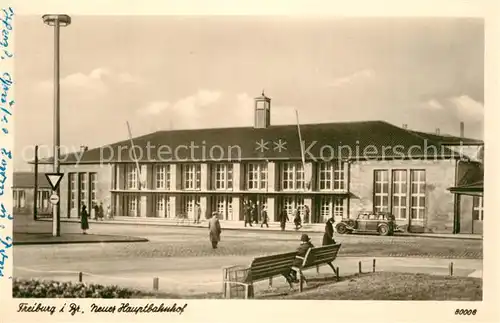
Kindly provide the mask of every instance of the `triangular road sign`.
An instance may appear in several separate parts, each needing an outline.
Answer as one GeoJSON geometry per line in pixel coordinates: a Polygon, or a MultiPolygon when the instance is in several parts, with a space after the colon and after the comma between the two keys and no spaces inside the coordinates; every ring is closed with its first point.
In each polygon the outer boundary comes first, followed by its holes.
{"type": "Polygon", "coordinates": [[[58,187],[62,178],[65,175],[62,173],[46,173],[45,175],[53,191],[57,190],[58,187]]]}

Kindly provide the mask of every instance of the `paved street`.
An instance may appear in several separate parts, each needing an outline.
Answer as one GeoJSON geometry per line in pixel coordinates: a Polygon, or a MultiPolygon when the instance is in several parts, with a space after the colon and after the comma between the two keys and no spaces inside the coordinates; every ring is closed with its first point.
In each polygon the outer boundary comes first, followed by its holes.
{"type": "MultiPolygon", "coordinates": [[[[177,294],[188,295],[210,292],[220,292],[222,284],[222,267],[241,264],[249,264],[255,256],[293,250],[297,247],[301,232],[259,232],[227,230],[223,232],[220,248],[214,251],[210,247],[207,230],[200,228],[139,226],[112,224],[91,225],[91,233],[146,237],[150,242],[128,243],[106,243],[16,246],[14,250],[14,276],[19,277],[37,277],[62,280],[77,280],[78,272],[84,272],[84,281],[133,287],[147,290],[152,288],[153,277],[160,277],[160,291],[177,294]]],[[[454,261],[454,275],[467,276],[482,270],[482,240],[438,239],[411,237],[345,236],[338,236],[337,241],[343,244],[336,265],[340,267],[341,275],[348,275],[358,271],[358,261],[362,261],[364,270],[371,270],[371,260],[377,258],[377,270],[447,274],[449,262],[454,261]]],[[[63,223],[61,232],[79,232],[77,223],[63,223]]],[[[30,230],[50,230],[50,222],[31,224],[30,230]]],[[[312,242],[317,245],[321,244],[322,233],[311,233],[312,242]]],[[[330,269],[326,267],[320,272],[330,275],[330,269]]],[[[283,284],[283,279],[277,277],[276,284],[283,284]]],[[[317,275],[313,269],[308,275],[317,275]]]]}

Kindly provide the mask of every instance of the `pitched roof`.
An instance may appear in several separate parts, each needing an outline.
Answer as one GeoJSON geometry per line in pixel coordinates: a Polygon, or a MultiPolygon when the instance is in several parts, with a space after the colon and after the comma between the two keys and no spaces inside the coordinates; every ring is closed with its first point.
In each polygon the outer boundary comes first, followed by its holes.
{"type": "Polygon", "coordinates": [[[410,131],[417,135],[432,141],[439,142],[444,145],[483,145],[484,143],[482,140],[462,137],[458,137],[449,135],[441,135],[430,133],[417,131],[409,130],[410,131]]]}
{"type": "MultiPolygon", "coordinates": [[[[300,160],[301,156],[297,125],[276,125],[266,128],[241,127],[183,130],[161,131],[133,138],[134,145],[141,147],[142,154],[136,148],[137,158],[140,162],[153,161],[192,161],[220,160],[232,161],[243,160],[262,160],[295,159],[300,160]],[[262,148],[258,143],[266,143],[262,148]]],[[[335,158],[355,158],[359,159],[394,158],[433,158],[437,147],[439,158],[458,157],[458,154],[436,142],[406,130],[383,121],[356,122],[309,124],[300,125],[302,140],[305,141],[306,160],[330,159],[335,158]]],[[[109,145],[88,150],[81,156],[80,153],[61,156],[61,164],[73,164],[77,162],[86,163],[131,162],[135,160],[129,139],[109,145]]],[[[51,158],[40,161],[40,163],[52,163],[51,158]]]]}
{"type": "MultiPolygon", "coordinates": [[[[13,188],[34,188],[34,172],[14,172],[13,179],[13,188]]],[[[38,177],[37,180],[39,188],[51,188],[51,187],[45,175],[45,173],[38,173],[38,177]]]]}

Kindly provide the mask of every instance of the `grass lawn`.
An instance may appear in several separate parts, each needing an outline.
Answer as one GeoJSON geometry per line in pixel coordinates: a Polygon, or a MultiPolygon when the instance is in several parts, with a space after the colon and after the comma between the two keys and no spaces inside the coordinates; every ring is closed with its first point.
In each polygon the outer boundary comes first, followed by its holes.
{"type": "Polygon", "coordinates": [[[320,285],[315,288],[305,289],[303,293],[293,293],[286,295],[268,295],[261,297],[268,299],[294,299],[317,300],[439,300],[462,301],[482,301],[482,280],[478,278],[464,277],[437,276],[433,275],[382,272],[376,273],[364,274],[360,276],[345,277],[342,281],[320,285]]]}

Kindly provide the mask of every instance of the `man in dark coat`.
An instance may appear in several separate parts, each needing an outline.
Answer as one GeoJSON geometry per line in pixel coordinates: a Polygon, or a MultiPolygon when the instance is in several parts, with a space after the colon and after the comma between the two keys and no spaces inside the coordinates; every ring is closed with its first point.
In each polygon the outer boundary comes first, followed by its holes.
{"type": "Polygon", "coordinates": [[[255,224],[258,224],[258,212],[257,207],[255,203],[253,203],[252,202],[251,211],[252,222],[255,222],[255,224]]]}
{"type": "Polygon", "coordinates": [[[336,243],[333,237],[334,231],[333,225],[334,223],[334,219],[333,217],[328,219],[325,225],[325,232],[323,237],[322,246],[334,244],[336,243]]]}
{"type": "Polygon", "coordinates": [[[82,207],[80,215],[81,227],[83,234],[87,234],[86,231],[87,230],[89,229],[89,225],[88,221],[89,215],[87,211],[86,206],[85,204],[82,204],[82,207]]]}
{"type": "Polygon", "coordinates": [[[221,228],[220,223],[217,216],[217,212],[212,212],[212,217],[209,221],[209,226],[208,224],[209,232],[209,236],[212,246],[213,250],[217,248],[218,242],[220,242],[221,228]]]}
{"type": "Polygon", "coordinates": [[[297,208],[294,213],[294,218],[295,230],[297,230],[301,228],[302,226],[302,220],[301,218],[299,209],[297,208]]]}
{"type": "Polygon", "coordinates": [[[287,210],[284,208],[283,208],[280,215],[280,226],[282,231],[284,231],[286,226],[286,222],[289,221],[287,210]]]}
{"type": "Polygon", "coordinates": [[[101,201],[98,207],[98,216],[101,221],[104,221],[104,209],[103,204],[101,201]]]}
{"type": "Polygon", "coordinates": [[[262,228],[265,224],[267,228],[269,228],[268,221],[269,220],[268,216],[267,211],[264,205],[263,204],[261,214],[262,222],[261,226],[262,228]]]}
{"type": "Polygon", "coordinates": [[[94,213],[94,218],[97,222],[98,219],[99,213],[99,207],[97,203],[93,202],[93,208],[92,206],[94,213]]]}
{"type": "Polygon", "coordinates": [[[244,216],[245,226],[246,227],[248,223],[251,228],[252,226],[251,212],[250,207],[248,203],[245,203],[243,207],[244,216]]]}
{"type": "MultiPolygon", "coordinates": [[[[301,243],[297,249],[296,251],[297,253],[297,257],[294,262],[294,266],[301,266],[304,258],[310,248],[314,248],[314,246],[310,241],[310,237],[306,234],[302,234],[301,239],[301,243]]],[[[297,273],[296,271],[292,269],[289,275],[287,280],[294,282],[297,282],[297,273]]]]}

